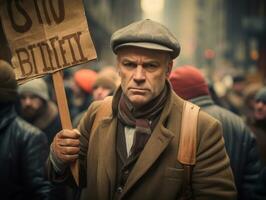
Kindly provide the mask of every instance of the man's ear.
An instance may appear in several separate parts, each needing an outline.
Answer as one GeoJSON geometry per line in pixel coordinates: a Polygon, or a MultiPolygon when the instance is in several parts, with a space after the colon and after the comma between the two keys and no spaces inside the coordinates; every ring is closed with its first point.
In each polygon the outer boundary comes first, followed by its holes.
{"type": "Polygon", "coordinates": [[[167,78],[169,78],[170,75],[172,70],[173,64],[173,60],[172,60],[168,63],[166,73],[167,78]]]}
{"type": "Polygon", "coordinates": [[[116,62],[116,66],[115,64],[116,68],[116,71],[121,78],[121,74],[120,69],[118,62],[119,64],[119,62],[118,58],[119,60],[118,55],[116,59],[117,59],[116,62]]]}
{"type": "Polygon", "coordinates": [[[118,67],[118,63],[116,66],[116,70],[119,76],[121,77],[121,71],[119,65],[118,67]]]}

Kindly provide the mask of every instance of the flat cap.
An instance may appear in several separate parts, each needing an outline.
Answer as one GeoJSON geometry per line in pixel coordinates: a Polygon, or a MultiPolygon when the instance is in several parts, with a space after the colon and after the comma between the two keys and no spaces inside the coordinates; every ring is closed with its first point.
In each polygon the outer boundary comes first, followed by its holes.
{"type": "Polygon", "coordinates": [[[40,98],[46,101],[49,101],[49,95],[47,83],[43,80],[44,79],[39,78],[27,82],[19,86],[18,91],[19,95],[23,95],[23,94],[27,93],[35,95],[40,98]]]}
{"type": "Polygon", "coordinates": [[[166,27],[159,23],[149,19],[139,21],[135,22],[114,32],[112,36],[110,41],[112,50],[116,54],[118,49],[122,47],[129,46],[133,46],[138,47],[155,50],[168,51],[172,59],[176,58],[180,52],[180,47],[179,43],[175,37],[166,27]]]}

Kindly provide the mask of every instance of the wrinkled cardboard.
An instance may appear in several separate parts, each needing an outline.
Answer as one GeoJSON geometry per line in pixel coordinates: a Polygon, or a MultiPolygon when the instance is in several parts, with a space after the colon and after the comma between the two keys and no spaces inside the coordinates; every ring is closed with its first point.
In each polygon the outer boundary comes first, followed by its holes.
{"type": "MultiPolygon", "coordinates": [[[[63,129],[72,129],[63,82],[63,79],[59,71],[65,68],[88,62],[90,60],[96,59],[96,53],[89,31],[86,19],[82,0],[26,0],[22,1],[14,0],[0,0],[0,14],[2,23],[12,54],[12,66],[19,84],[22,84],[33,79],[38,78],[53,72],[53,78],[58,105],[60,117],[63,129]]],[[[78,162],[74,162],[71,166],[71,170],[74,178],[77,184],[79,183],[78,162]]]]}
{"type": "Polygon", "coordinates": [[[10,0],[0,1],[1,5],[1,18],[4,29],[12,54],[12,64],[19,84],[65,68],[87,62],[96,58],[96,53],[89,31],[83,6],[82,0],[55,0],[51,1],[29,0],[20,1],[10,0]]]}

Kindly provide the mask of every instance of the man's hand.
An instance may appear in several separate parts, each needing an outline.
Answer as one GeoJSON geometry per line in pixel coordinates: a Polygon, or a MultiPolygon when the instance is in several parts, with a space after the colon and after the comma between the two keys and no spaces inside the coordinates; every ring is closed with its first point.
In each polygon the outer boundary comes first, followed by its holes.
{"type": "Polygon", "coordinates": [[[64,164],[66,165],[77,160],[80,147],[79,148],[80,143],[79,141],[80,133],[75,128],[74,130],[64,129],[57,133],[51,145],[51,151],[52,149],[54,155],[64,164]]]}

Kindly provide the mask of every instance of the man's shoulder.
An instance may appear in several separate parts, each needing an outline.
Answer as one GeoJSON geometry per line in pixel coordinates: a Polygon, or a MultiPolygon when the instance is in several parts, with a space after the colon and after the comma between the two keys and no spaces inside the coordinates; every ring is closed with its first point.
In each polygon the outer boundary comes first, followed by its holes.
{"type": "Polygon", "coordinates": [[[112,114],[112,103],[113,97],[109,96],[102,100],[92,102],[90,106],[89,106],[87,111],[84,113],[83,118],[81,121],[83,121],[83,123],[87,123],[89,119],[94,121],[97,115],[107,116],[111,114],[112,114]]]}
{"type": "MultiPolygon", "coordinates": [[[[210,124],[214,123],[219,121],[213,117],[202,109],[201,110],[201,106],[199,111],[198,118],[198,123],[203,124],[210,124]]],[[[183,110],[184,103],[188,102],[192,105],[198,106],[198,105],[194,103],[183,99],[176,95],[173,95],[173,105],[172,110],[177,110],[182,112],[183,110]]]]}
{"type": "Polygon", "coordinates": [[[35,137],[43,135],[44,137],[44,133],[38,128],[32,125],[20,117],[17,116],[14,120],[12,125],[14,129],[15,129],[18,134],[21,134],[21,136],[30,137],[35,137]]]}
{"type": "Polygon", "coordinates": [[[242,118],[230,111],[222,107],[215,105],[213,106],[205,109],[207,113],[208,113],[221,122],[222,125],[224,130],[224,134],[231,134],[239,138],[245,138],[243,137],[251,138],[254,136],[253,135],[247,126],[244,122],[242,118]]]}
{"type": "Polygon", "coordinates": [[[103,108],[103,107],[107,109],[111,109],[112,105],[113,96],[112,98],[112,96],[109,96],[107,97],[103,100],[96,101],[92,102],[92,103],[89,107],[87,112],[97,113],[97,111],[98,111],[103,108]]]}
{"type": "Polygon", "coordinates": [[[202,109],[200,109],[199,116],[199,120],[203,123],[218,123],[219,121],[214,117],[202,109]]]}

